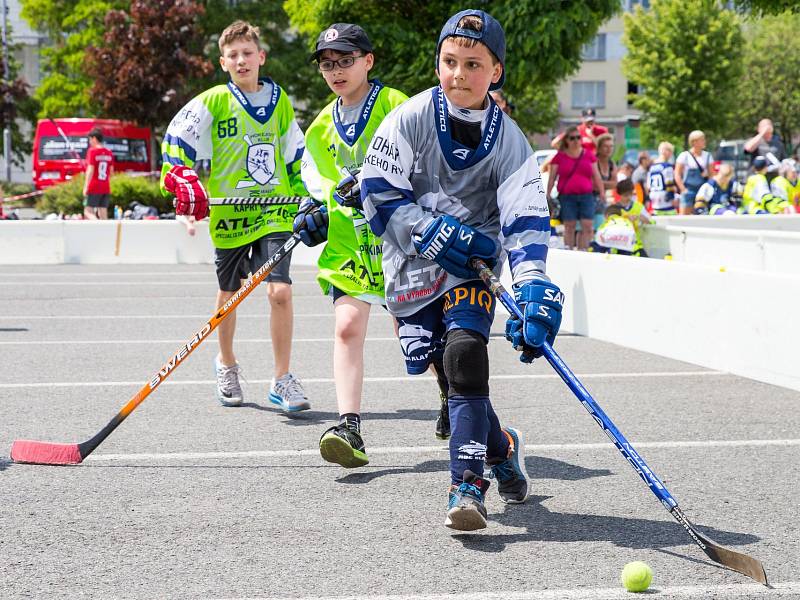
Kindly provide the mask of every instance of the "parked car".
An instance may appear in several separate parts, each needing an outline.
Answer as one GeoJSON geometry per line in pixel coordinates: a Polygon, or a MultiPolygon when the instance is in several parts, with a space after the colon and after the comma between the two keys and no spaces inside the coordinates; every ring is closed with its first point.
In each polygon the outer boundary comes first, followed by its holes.
{"type": "Polygon", "coordinates": [[[715,162],[730,164],[734,170],[735,177],[738,181],[743,182],[747,179],[749,172],[750,159],[744,150],[744,146],[747,140],[742,139],[740,140],[722,140],[714,154],[715,162]]]}
{"type": "Polygon", "coordinates": [[[84,118],[39,119],[35,134],[33,148],[33,181],[37,190],[61,183],[84,171],[84,161],[88,147],[88,132],[98,126],[104,134],[103,144],[114,153],[113,165],[115,172],[152,172],[151,133],[149,129],[117,120],[84,118]]]}

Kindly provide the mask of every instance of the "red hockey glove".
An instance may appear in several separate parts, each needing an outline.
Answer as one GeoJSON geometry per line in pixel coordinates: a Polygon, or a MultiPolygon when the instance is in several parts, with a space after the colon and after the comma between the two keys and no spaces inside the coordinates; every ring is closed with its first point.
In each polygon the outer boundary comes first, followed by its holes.
{"type": "Polygon", "coordinates": [[[194,170],[182,165],[174,165],[166,175],[164,181],[164,185],[167,190],[175,195],[175,207],[177,215],[190,215],[200,220],[208,216],[208,196],[194,170]]]}

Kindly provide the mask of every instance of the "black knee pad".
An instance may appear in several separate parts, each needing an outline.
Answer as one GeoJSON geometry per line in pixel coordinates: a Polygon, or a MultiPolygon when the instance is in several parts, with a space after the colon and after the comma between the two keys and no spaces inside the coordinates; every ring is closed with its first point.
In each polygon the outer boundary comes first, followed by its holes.
{"type": "Polygon", "coordinates": [[[448,396],[480,396],[487,397],[489,393],[489,367],[487,343],[483,336],[474,331],[463,329],[457,329],[448,333],[444,351],[443,364],[449,387],[448,396]]]}

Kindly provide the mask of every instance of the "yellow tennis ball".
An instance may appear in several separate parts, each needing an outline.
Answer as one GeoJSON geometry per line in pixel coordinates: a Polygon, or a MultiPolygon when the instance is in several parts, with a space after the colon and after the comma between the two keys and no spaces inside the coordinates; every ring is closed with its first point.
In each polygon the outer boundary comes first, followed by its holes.
{"type": "Polygon", "coordinates": [[[620,579],[625,588],[631,592],[642,592],[648,589],[652,580],[652,570],[646,563],[639,561],[635,561],[625,565],[622,571],[620,579]]]}

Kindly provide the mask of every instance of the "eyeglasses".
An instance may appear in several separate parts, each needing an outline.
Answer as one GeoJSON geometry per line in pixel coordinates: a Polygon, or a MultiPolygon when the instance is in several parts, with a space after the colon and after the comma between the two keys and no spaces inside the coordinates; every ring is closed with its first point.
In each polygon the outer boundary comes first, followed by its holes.
{"type": "Polygon", "coordinates": [[[567,139],[569,141],[576,141],[581,139],[582,138],[578,135],[570,135],[572,136],[568,136],[567,139]]]}
{"type": "Polygon", "coordinates": [[[332,71],[334,68],[338,67],[342,69],[350,68],[355,63],[356,59],[361,57],[364,55],[353,55],[349,56],[346,56],[337,60],[323,60],[318,63],[319,69],[324,72],[332,71]]]}

